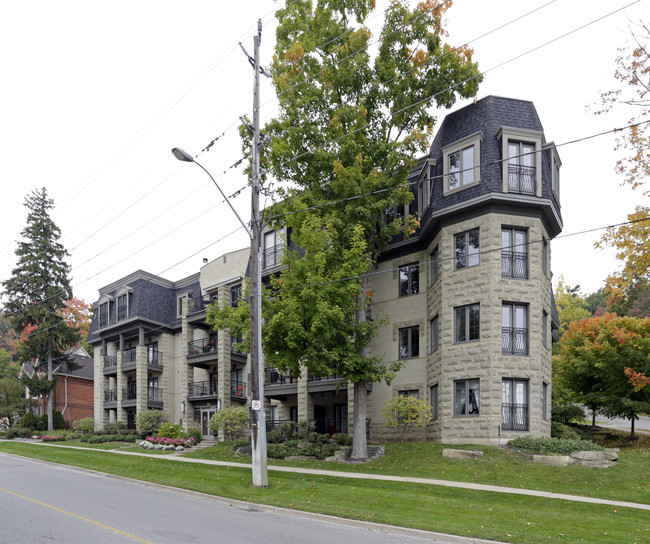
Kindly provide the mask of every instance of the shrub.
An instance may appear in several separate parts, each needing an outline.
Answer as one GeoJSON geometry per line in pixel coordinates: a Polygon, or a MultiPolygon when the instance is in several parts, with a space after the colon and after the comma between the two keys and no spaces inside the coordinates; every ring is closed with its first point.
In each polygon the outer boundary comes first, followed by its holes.
{"type": "Polygon", "coordinates": [[[95,444],[111,442],[126,442],[130,443],[134,442],[139,438],[135,435],[124,435],[120,434],[108,435],[109,434],[101,435],[93,435],[95,434],[80,438],[82,442],[87,442],[90,444],[95,444]]]}
{"type": "Polygon", "coordinates": [[[267,434],[267,443],[270,444],[278,444],[283,442],[283,435],[281,431],[282,430],[276,429],[275,430],[269,431],[267,434]]]}
{"type": "Polygon", "coordinates": [[[54,411],[53,414],[53,429],[56,430],[64,430],[65,428],[65,420],[62,413],[59,411],[54,411]]]}
{"type": "Polygon", "coordinates": [[[567,455],[575,451],[603,451],[602,447],[590,441],[558,438],[532,438],[522,437],[508,442],[509,446],[519,449],[528,453],[551,455],[555,454],[560,455],[567,455]]]}
{"type": "Polygon", "coordinates": [[[217,432],[222,429],[224,436],[228,436],[233,441],[241,431],[249,425],[250,418],[247,410],[242,407],[231,407],[220,410],[212,416],[209,422],[209,426],[210,430],[217,432]]]}
{"type": "Polygon", "coordinates": [[[280,424],[279,429],[283,436],[285,440],[289,440],[293,439],[296,434],[297,423],[290,421],[284,421],[280,424]]]}
{"type": "Polygon", "coordinates": [[[44,414],[40,416],[36,416],[34,430],[39,431],[46,431],[48,428],[48,419],[47,414],[44,414]]]}
{"type": "Polygon", "coordinates": [[[5,438],[11,440],[15,438],[19,437],[20,428],[16,427],[12,427],[7,430],[5,434],[5,438]]]}
{"type": "Polygon", "coordinates": [[[149,436],[156,434],[160,428],[162,424],[169,420],[169,416],[160,410],[149,409],[144,412],[141,412],[137,417],[137,427],[140,433],[149,436]]]}
{"type": "Polygon", "coordinates": [[[585,416],[584,410],[580,407],[571,403],[552,402],[552,420],[566,425],[575,420],[578,421],[584,420],[585,416]]]}
{"type": "Polygon", "coordinates": [[[187,437],[187,433],[185,431],[180,425],[170,422],[164,422],[160,427],[158,431],[158,436],[162,438],[178,439],[187,437]]]}
{"type": "Polygon", "coordinates": [[[267,444],[267,457],[274,459],[283,459],[291,454],[289,449],[283,444],[267,444]]]}
{"type": "Polygon", "coordinates": [[[187,438],[183,437],[179,438],[169,438],[158,436],[154,437],[148,436],[145,441],[155,445],[166,446],[173,446],[175,447],[180,446],[189,448],[193,446],[195,442],[193,438],[187,438]]]}
{"type": "Polygon", "coordinates": [[[304,439],[309,439],[310,434],[316,432],[316,427],[314,423],[306,420],[302,420],[298,422],[296,434],[297,434],[299,438],[304,439]]]}
{"type": "Polygon", "coordinates": [[[200,428],[196,426],[193,426],[188,429],[187,433],[188,437],[195,439],[195,443],[200,443],[202,440],[202,433],[200,428]]]}
{"type": "Polygon", "coordinates": [[[120,421],[116,421],[114,422],[105,424],[104,428],[104,432],[107,434],[115,435],[116,434],[122,434],[120,433],[124,428],[124,423],[120,421]]]}
{"type": "Polygon", "coordinates": [[[336,443],[337,444],[341,446],[350,446],[352,443],[352,437],[344,433],[337,433],[332,436],[332,438],[336,443]]]}
{"type": "Polygon", "coordinates": [[[250,446],[251,444],[251,439],[249,438],[238,438],[233,441],[233,449],[246,448],[250,446]]]}
{"type": "Polygon", "coordinates": [[[31,412],[26,412],[20,419],[18,423],[18,427],[25,428],[34,429],[36,426],[36,415],[31,412]]]}
{"type": "Polygon", "coordinates": [[[73,421],[73,429],[81,434],[85,435],[92,434],[94,431],[95,426],[95,422],[93,418],[88,417],[82,419],[73,421]]]}
{"type": "Polygon", "coordinates": [[[568,439],[577,440],[581,439],[580,435],[571,427],[557,421],[551,421],[551,437],[556,438],[568,439]]]}
{"type": "Polygon", "coordinates": [[[382,411],[387,427],[401,427],[400,440],[403,441],[405,433],[408,428],[417,426],[424,427],[432,419],[431,406],[425,400],[412,396],[397,395],[386,402],[382,411]]]}

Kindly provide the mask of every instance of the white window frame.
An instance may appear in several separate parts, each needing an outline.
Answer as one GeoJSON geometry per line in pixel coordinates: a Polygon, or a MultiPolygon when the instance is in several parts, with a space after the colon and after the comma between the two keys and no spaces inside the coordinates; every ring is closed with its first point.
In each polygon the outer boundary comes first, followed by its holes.
{"type": "MultiPolygon", "coordinates": [[[[497,139],[501,140],[502,152],[502,189],[504,193],[509,193],[509,177],[508,173],[509,157],[509,143],[525,143],[533,145],[534,149],[535,181],[535,196],[542,197],[542,131],[525,130],[509,127],[501,127],[497,134],[497,139]]],[[[513,194],[519,194],[518,192],[513,194]]]]}
{"type": "MultiPolygon", "coordinates": [[[[481,157],[481,145],[484,137],[480,131],[447,146],[442,149],[443,157],[443,195],[445,196],[479,184],[481,177],[480,171],[481,157]],[[450,171],[449,164],[451,155],[468,149],[473,147],[473,181],[465,183],[461,174],[460,185],[450,189],[450,171]]],[[[461,173],[463,172],[462,163],[461,165],[461,173]]]]}

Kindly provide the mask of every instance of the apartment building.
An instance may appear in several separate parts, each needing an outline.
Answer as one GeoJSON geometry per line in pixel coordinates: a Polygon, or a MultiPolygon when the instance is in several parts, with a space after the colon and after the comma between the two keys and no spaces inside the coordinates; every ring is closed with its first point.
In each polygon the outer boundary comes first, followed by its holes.
{"type": "MultiPolygon", "coordinates": [[[[380,355],[385,363],[401,361],[404,366],[390,386],[379,382],[369,386],[367,427],[373,440],[392,439],[394,432],[385,426],[381,413],[384,403],[394,395],[412,395],[429,401],[434,418],[427,428],[412,432],[413,437],[456,443],[468,442],[494,444],[522,435],[543,436],[550,435],[551,345],[557,319],[552,293],[550,241],[562,231],[559,197],[561,161],[553,142],[547,142],[533,103],[490,95],[447,116],[441,123],[427,157],[422,157],[409,179],[414,197],[412,203],[389,210],[387,214],[418,214],[421,226],[411,238],[394,240],[379,261],[369,287],[373,290],[372,319],[388,316],[389,323],[369,345],[370,356],[380,355]]],[[[225,331],[212,332],[205,320],[207,303],[237,304],[248,261],[248,248],[205,264],[197,274],[174,283],[140,271],[101,289],[89,341],[95,345],[95,420],[102,422],[120,420],[134,427],[136,414],[148,408],[161,408],[182,425],[198,424],[207,433],[207,420],[217,409],[234,404],[249,406],[248,384],[250,371],[246,355],[236,350],[236,341],[225,331]]],[[[283,420],[312,420],[322,432],[349,432],[354,398],[351,387],[336,376],[293,375],[266,367],[264,391],[267,418],[270,428],[283,420]]],[[[263,276],[279,272],[286,233],[270,231],[263,235],[263,276]]]]}

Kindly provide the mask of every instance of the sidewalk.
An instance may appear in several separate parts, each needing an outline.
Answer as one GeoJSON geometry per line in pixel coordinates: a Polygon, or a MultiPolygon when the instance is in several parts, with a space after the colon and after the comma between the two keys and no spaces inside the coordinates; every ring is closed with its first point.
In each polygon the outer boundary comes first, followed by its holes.
{"type": "MultiPolygon", "coordinates": [[[[544,491],[462,482],[434,479],[362,473],[350,473],[341,471],[312,469],[296,467],[268,466],[269,471],[304,474],[364,480],[378,480],[420,484],[518,495],[534,496],[538,497],[612,506],[618,508],[623,507],[650,511],[650,505],[646,504],[556,493],[544,491]]],[[[92,451],[161,459],[178,462],[224,466],[252,469],[252,464],[187,458],[173,454],[164,456],[144,453],[128,452],[123,452],[116,450],[93,450],[92,451]]],[[[51,447],[69,448],[88,451],[88,448],[30,441],[35,444],[51,447]]]]}

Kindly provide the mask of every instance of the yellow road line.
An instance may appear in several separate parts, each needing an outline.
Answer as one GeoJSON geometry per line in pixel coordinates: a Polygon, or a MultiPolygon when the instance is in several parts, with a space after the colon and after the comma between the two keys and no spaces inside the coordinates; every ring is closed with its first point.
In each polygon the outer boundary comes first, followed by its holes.
{"type": "Polygon", "coordinates": [[[117,533],[146,544],[154,544],[153,542],[143,539],[131,534],[104,524],[57,507],[20,494],[1,488],[0,491],[2,491],[12,495],[51,509],[71,516],[117,533]]]}

